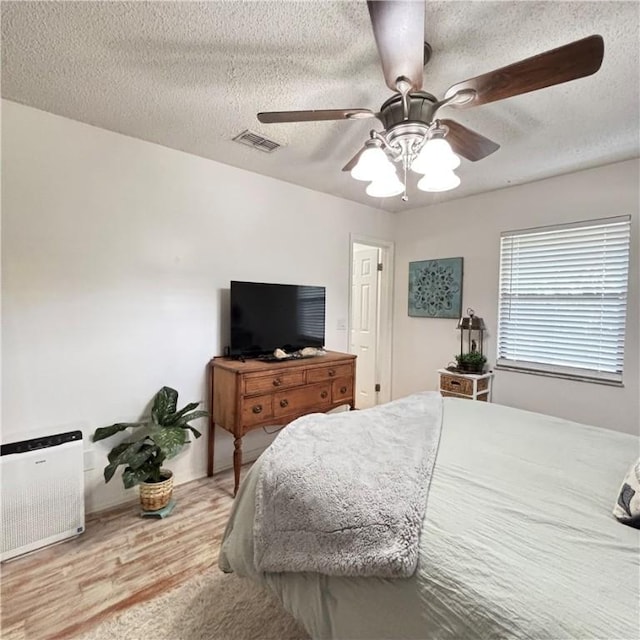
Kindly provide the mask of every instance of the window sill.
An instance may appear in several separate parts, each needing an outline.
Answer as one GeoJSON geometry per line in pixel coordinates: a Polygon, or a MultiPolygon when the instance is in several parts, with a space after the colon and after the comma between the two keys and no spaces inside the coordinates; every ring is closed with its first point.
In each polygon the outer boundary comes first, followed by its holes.
{"type": "Polygon", "coordinates": [[[625,384],[621,381],[615,381],[575,374],[564,373],[513,366],[496,364],[494,370],[504,371],[527,374],[546,377],[556,378],[580,382],[592,383],[623,388],[625,384]]]}

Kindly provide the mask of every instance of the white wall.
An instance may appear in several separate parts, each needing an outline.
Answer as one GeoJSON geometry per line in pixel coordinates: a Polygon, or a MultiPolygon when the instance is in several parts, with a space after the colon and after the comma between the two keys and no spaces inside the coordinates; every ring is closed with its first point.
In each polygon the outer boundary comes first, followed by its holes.
{"type": "MultiPolygon", "coordinates": [[[[417,260],[463,256],[464,260],[463,310],[470,306],[483,318],[489,330],[486,350],[491,364],[495,364],[498,293],[499,241],[501,231],[628,214],[632,215],[632,239],[624,378],[624,388],[502,371],[496,372],[494,383],[494,401],[504,404],[622,431],[638,433],[640,417],[639,262],[639,161],[633,160],[445,203],[398,215],[396,234],[396,274],[394,326],[394,396],[398,397],[420,389],[436,389],[438,384],[436,370],[448,364],[459,351],[459,336],[455,320],[415,318],[407,315],[408,262],[417,260]]],[[[475,169],[482,170],[480,162],[475,169]]]]}
{"type": "MultiPolygon", "coordinates": [[[[338,320],[348,318],[350,232],[390,240],[392,233],[392,215],[368,207],[80,123],[3,100],[2,109],[2,293],[3,297],[2,436],[3,442],[81,427],[87,439],[96,427],[136,419],[149,399],[164,384],[180,391],[180,403],[206,399],[206,366],[211,357],[220,354],[227,341],[228,286],[231,279],[323,285],[327,287],[327,348],[347,351],[347,332],[336,330],[338,320]]],[[[98,452],[96,469],[86,473],[88,510],[92,511],[134,496],[123,491],[119,478],[105,486],[101,473],[109,442],[94,445],[98,452]]],[[[171,463],[180,483],[206,474],[206,440],[204,436],[171,463]]],[[[217,469],[231,465],[232,437],[218,429],[215,460],[217,469]]],[[[261,430],[245,437],[244,450],[255,454],[271,440],[261,430]]]]}

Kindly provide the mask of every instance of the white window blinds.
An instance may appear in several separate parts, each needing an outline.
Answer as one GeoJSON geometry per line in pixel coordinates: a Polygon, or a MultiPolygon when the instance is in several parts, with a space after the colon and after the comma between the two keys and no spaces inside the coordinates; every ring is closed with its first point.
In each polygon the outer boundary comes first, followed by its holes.
{"type": "Polygon", "coordinates": [[[618,217],[573,224],[502,233],[501,241],[497,367],[543,372],[569,377],[588,378],[617,383],[622,382],[629,259],[630,217],[618,217]]]}

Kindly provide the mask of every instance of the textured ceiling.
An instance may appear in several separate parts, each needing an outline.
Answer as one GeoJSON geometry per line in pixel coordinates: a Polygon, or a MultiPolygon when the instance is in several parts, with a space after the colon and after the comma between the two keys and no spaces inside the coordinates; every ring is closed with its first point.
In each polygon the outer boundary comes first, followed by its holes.
{"type": "Polygon", "coordinates": [[[463,159],[459,172],[463,185],[450,193],[430,194],[416,190],[416,176],[409,175],[409,203],[403,203],[399,197],[380,200],[365,196],[364,186],[340,170],[379,124],[373,120],[268,125],[257,122],[257,111],[362,107],[377,109],[391,94],[384,82],[365,2],[2,2],[2,95],[6,98],[77,120],[384,209],[398,211],[624,159],[639,156],[639,2],[535,2],[520,1],[426,2],[425,36],[434,52],[425,70],[424,90],[440,97],[454,83],[598,32],[605,38],[604,65],[595,76],[468,110],[443,109],[440,117],[451,117],[501,144],[501,150],[476,164],[463,159]],[[271,155],[233,143],[230,138],[247,128],[276,140],[285,146],[271,155]]]}

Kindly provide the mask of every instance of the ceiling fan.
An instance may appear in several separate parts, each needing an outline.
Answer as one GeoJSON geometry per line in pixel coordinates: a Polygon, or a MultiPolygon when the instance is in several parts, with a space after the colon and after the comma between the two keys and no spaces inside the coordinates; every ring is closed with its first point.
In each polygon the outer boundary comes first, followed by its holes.
{"type": "Polygon", "coordinates": [[[258,120],[263,123],[280,123],[309,121],[376,118],[385,126],[383,131],[371,131],[369,140],[344,167],[356,179],[368,181],[367,194],[376,197],[388,197],[403,193],[402,200],[407,200],[406,185],[408,169],[424,175],[417,187],[426,191],[442,191],[457,187],[461,181],[454,171],[460,163],[459,155],[475,163],[500,149],[498,144],[454,120],[437,118],[438,111],[446,106],[462,109],[478,106],[588,76],[598,71],[603,60],[604,44],[601,36],[593,35],[453,85],[445,93],[441,100],[422,90],[424,65],[429,61],[431,49],[424,41],[425,3],[401,0],[367,0],[369,13],[386,83],[395,94],[381,105],[379,112],[364,108],[271,112],[257,113],[258,120]],[[398,178],[393,162],[402,166],[404,181],[398,178]]]}

